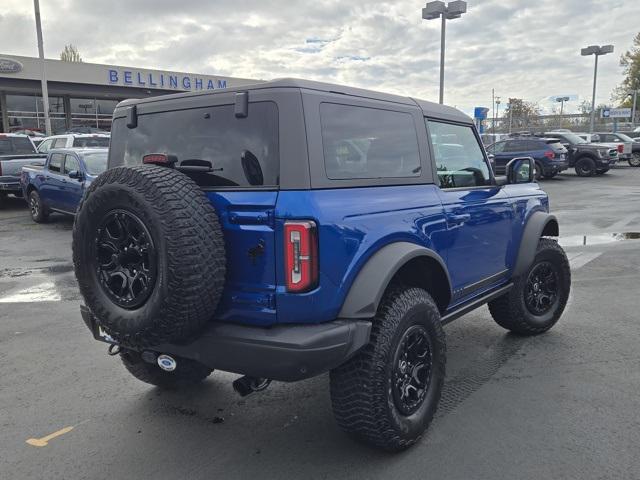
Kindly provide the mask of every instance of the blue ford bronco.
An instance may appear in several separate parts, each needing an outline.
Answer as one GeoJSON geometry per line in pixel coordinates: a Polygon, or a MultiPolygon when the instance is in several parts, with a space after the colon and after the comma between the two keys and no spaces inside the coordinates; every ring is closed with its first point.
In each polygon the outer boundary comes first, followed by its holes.
{"type": "Polygon", "coordinates": [[[329,372],[332,405],[338,425],[361,440],[388,450],[401,450],[417,442],[434,416],[444,383],[446,347],[443,325],[485,304],[499,325],[519,335],[535,335],[551,329],[564,310],[570,292],[570,270],[566,255],[553,238],[559,234],[557,219],[549,213],[548,197],[533,180],[534,167],[532,158],[513,158],[504,177],[494,176],[472,120],[455,109],[421,100],[322,83],[285,79],[221,91],[188,93],[120,102],[114,113],[107,171],[91,183],[76,216],[73,233],[73,255],[76,275],[86,306],[81,307],[82,317],[96,339],[110,344],[109,353],[120,356],[127,370],[140,380],[160,387],[179,388],[204,380],[215,368],[243,375],[233,383],[240,395],[265,388],[271,380],[291,382],[329,372]]]}

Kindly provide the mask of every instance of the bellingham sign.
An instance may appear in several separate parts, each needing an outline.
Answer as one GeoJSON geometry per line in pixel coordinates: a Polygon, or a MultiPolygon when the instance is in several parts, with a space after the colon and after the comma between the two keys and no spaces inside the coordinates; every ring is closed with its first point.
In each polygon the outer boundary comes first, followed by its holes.
{"type": "Polygon", "coordinates": [[[132,70],[122,70],[108,69],[108,81],[110,85],[128,86],[142,88],[173,89],[180,91],[189,91],[223,89],[227,87],[227,81],[224,79],[202,78],[202,77],[171,73],[147,72],[132,70]]]}

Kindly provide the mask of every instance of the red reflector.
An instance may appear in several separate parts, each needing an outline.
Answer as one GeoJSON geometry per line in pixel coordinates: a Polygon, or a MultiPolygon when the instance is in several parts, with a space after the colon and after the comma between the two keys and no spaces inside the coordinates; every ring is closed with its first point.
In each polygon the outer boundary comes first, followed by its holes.
{"type": "Polygon", "coordinates": [[[161,164],[163,165],[169,163],[168,155],[164,154],[148,154],[143,156],[143,163],[146,164],[161,164]]]}
{"type": "Polygon", "coordinates": [[[617,147],[617,149],[619,153],[623,153],[624,149],[624,145],[623,144],[619,144],[617,147]]]}
{"type": "Polygon", "coordinates": [[[284,226],[285,264],[285,282],[287,291],[297,293],[311,290],[317,285],[318,279],[318,261],[316,224],[312,221],[287,221],[284,226]]]}
{"type": "Polygon", "coordinates": [[[550,159],[554,159],[555,157],[555,153],[552,151],[548,150],[544,152],[544,156],[550,159]]]}

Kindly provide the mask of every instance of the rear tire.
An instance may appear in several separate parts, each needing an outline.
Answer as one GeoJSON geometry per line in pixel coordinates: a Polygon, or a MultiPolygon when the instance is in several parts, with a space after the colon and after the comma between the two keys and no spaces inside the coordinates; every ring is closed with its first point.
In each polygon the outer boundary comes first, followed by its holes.
{"type": "Polygon", "coordinates": [[[195,361],[181,358],[177,360],[177,366],[175,370],[170,372],[161,369],[158,365],[149,363],[143,360],[138,352],[127,350],[123,350],[120,354],[121,359],[127,371],[140,381],[162,388],[173,390],[192,386],[201,382],[211,374],[213,370],[195,361]]]}
{"type": "Polygon", "coordinates": [[[42,201],[40,196],[37,190],[32,190],[29,195],[29,202],[30,214],[33,221],[37,223],[45,223],[48,219],[48,211],[46,205],[42,201]]]}
{"type": "Polygon", "coordinates": [[[488,304],[490,312],[494,320],[502,327],[520,335],[534,335],[542,333],[550,329],[558,321],[564,310],[570,293],[571,275],[569,263],[564,251],[555,240],[542,238],[539,242],[533,263],[523,275],[515,279],[513,288],[488,304]]]}
{"type": "Polygon", "coordinates": [[[544,174],[544,170],[542,166],[539,162],[535,162],[534,173],[534,179],[539,182],[542,178],[546,178],[544,174]]]}
{"type": "Polygon", "coordinates": [[[589,177],[594,175],[596,171],[596,165],[593,159],[587,157],[579,158],[575,166],[576,175],[584,177],[589,177]]]}
{"type": "Polygon", "coordinates": [[[342,429],[369,444],[390,451],[398,451],[409,447],[419,440],[433,418],[441,395],[445,375],[446,345],[438,308],[429,294],[420,288],[393,287],[384,296],[373,323],[370,341],[356,356],[330,373],[330,385],[332,405],[337,422],[342,429]]]}
{"type": "Polygon", "coordinates": [[[640,152],[634,152],[631,158],[629,158],[628,162],[630,166],[635,167],[640,167],[640,152]]]}

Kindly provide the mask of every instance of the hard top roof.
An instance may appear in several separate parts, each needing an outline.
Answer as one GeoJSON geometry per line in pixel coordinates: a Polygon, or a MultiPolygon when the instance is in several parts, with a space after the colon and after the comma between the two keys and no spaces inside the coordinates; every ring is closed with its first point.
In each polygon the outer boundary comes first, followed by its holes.
{"type": "Polygon", "coordinates": [[[100,153],[108,153],[108,148],[106,147],[82,148],[72,147],[65,147],[63,148],[54,148],[48,151],[47,154],[54,153],[59,153],[70,154],[74,153],[80,155],[100,153]]]}
{"type": "Polygon", "coordinates": [[[129,99],[119,103],[117,107],[119,109],[132,105],[159,102],[167,100],[244,91],[277,88],[296,88],[319,91],[329,93],[335,93],[390,102],[407,105],[418,105],[423,111],[425,115],[440,118],[467,123],[473,123],[471,118],[455,108],[419,99],[358,88],[316,81],[291,78],[283,78],[259,83],[232,87],[210,91],[188,92],[157,96],[141,99],[129,99]]]}

